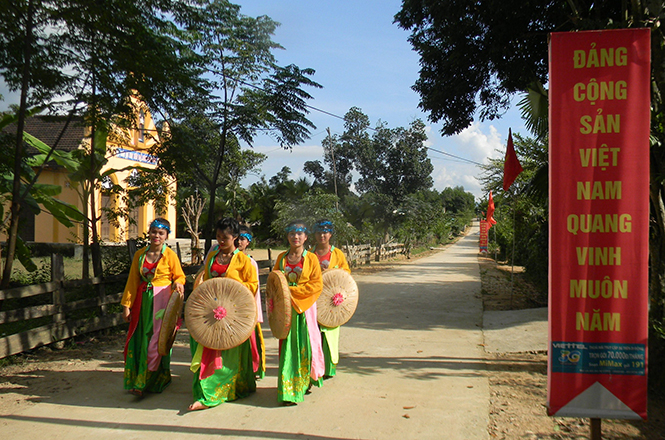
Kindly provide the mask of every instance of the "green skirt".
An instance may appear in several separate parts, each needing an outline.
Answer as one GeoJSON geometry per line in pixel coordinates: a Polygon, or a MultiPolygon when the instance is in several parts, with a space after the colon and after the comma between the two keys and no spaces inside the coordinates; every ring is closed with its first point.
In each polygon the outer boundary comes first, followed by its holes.
{"type": "MultiPolygon", "coordinates": [[[[247,396],[251,393],[256,391],[255,375],[253,371],[253,365],[250,341],[249,339],[237,347],[221,351],[222,363],[222,368],[217,370],[210,376],[204,379],[199,379],[199,370],[193,374],[193,391],[194,399],[208,407],[214,407],[226,401],[230,401],[247,396]]],[[[190,346],[192,357],[196,352],[199,344],[190,336],[190,346]]]]}
{"type": "Polygon", "coordinates": [[[280,350],[278,380],[278,402],[302,402],[311,385],[322,386],[322,378],[315,381],[311,379],[312,352],[305,313],[299,314],[292,308],[291,329],[286,338],[280,341],[280,350]]]}
{"type": "Polygon", "coordinates": [[[322,348],[324,356],[325,373],[325,377],[332,377],[336,375],[336,367],[337,363],[332,358],[338,358],[338,349],[339,331],[340,327],[330,328],[321,327],[322,344],[322,348]],[[329,343],[329,338],[337,342],[333,347],[329,343]],[[332,353],[334,349],[336,353],[332,353]]]}
{"type": "Polygon", "coordinates": [[[161,357],[157,371],[148,371],[148,354],[149,344],[153,334],[153,300],[152,289],[146,289],[142,293],[140,316],[137,327],[128,342],[124,371],[124,389],[160,393],[171,383],[170,360],[170,353],[166,356],[161,357]]]}

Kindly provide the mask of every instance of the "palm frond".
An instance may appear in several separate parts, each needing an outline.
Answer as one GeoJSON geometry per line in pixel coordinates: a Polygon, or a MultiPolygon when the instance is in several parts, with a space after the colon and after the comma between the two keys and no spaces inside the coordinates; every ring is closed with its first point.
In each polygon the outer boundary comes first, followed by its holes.
{"type": "Polygon", "coordinates": [[[518,104],[522,118],[525,122],[525,127],[533,134],[542,139],[547,137],[548,129],[548,93],[540,82],[533,82],[527,89],[523,97],[518,104]]]}

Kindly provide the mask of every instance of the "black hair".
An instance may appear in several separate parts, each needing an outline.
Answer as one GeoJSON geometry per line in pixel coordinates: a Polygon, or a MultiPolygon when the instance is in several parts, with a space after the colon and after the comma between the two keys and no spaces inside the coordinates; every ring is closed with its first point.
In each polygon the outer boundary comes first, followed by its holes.
{"type": "Polygon", "coordinates": [[[216,230],[223,232],[228,230],[232,236],[236,237],[234,241],[235,248],[237,248],[239,244],[239,240],[238,239],[240,231],[240,226],[237,220],[232,218],[228,217],[219,220],[216,224],[216,230]]]}

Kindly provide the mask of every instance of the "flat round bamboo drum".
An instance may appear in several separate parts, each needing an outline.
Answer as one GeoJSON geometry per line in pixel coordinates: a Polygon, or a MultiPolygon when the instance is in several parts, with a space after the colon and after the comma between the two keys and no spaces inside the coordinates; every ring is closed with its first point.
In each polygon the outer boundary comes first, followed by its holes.
{"type": "Polygon", "coordinates": [[[266,303],[268,320],[272,332],[275,337],[279,339],[284,339],[288,336],[291,325],[291,296],[287,280],[283,273],[277,270],[272,270],[268,277],[266,287],[266,303]]]}
{"type": "Polygon", "coordinates": [[[323,326],[331,328],[337,327],[348,322],[355,312],[358,302],[359,293],[357,285],[353,278],[349,273],[342,269],[328,269],[322,273],[323,288],[322,292],[317,301],[318,323],[323,326]]]}
{"type": "Polygon", "coordinates": [[[201,268],[197,273],[195,276],[193,283],[193,289],[196,289],[204,280],[205,269],[206,268],[202,267],[201,268]]]}
{"type": "Polygon", "coordinates": [[[254,330],[257,318],[257,312],[255,298],[248,288],[239,282],[229,278],[212,278],[201,283],[188,298],[185,308],[185,318],[190,334],[195,341],[207,348],[218,350],[225,350],[239,346],[249,338],[254,330]]]}
{"type": "Polygon", "coordinates": [[[166,356],[170,351],[173,345],[177,331],[177,325],[183,309],[183,300],[180,294],[174,291],[173,290],[170,297],[163,317],[158,340],[158,353],[162,356],[166,356]]]}

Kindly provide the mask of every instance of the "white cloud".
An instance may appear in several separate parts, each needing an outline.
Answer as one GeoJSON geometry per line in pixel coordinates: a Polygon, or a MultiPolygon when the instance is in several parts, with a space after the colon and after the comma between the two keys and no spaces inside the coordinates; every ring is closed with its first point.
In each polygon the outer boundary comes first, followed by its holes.
{"type": "Polygon", "coordinates": [[[472,160],[483,163],[487,163],[487,158],[497,158],[502,155],[498,150],[505,149],[501,135],[497,129],[492,125],[486,126],[481,123],[475,122],[459,134],[451,137],[451,139],[460,149],[466,153],[465,157],[472,160]]]}

